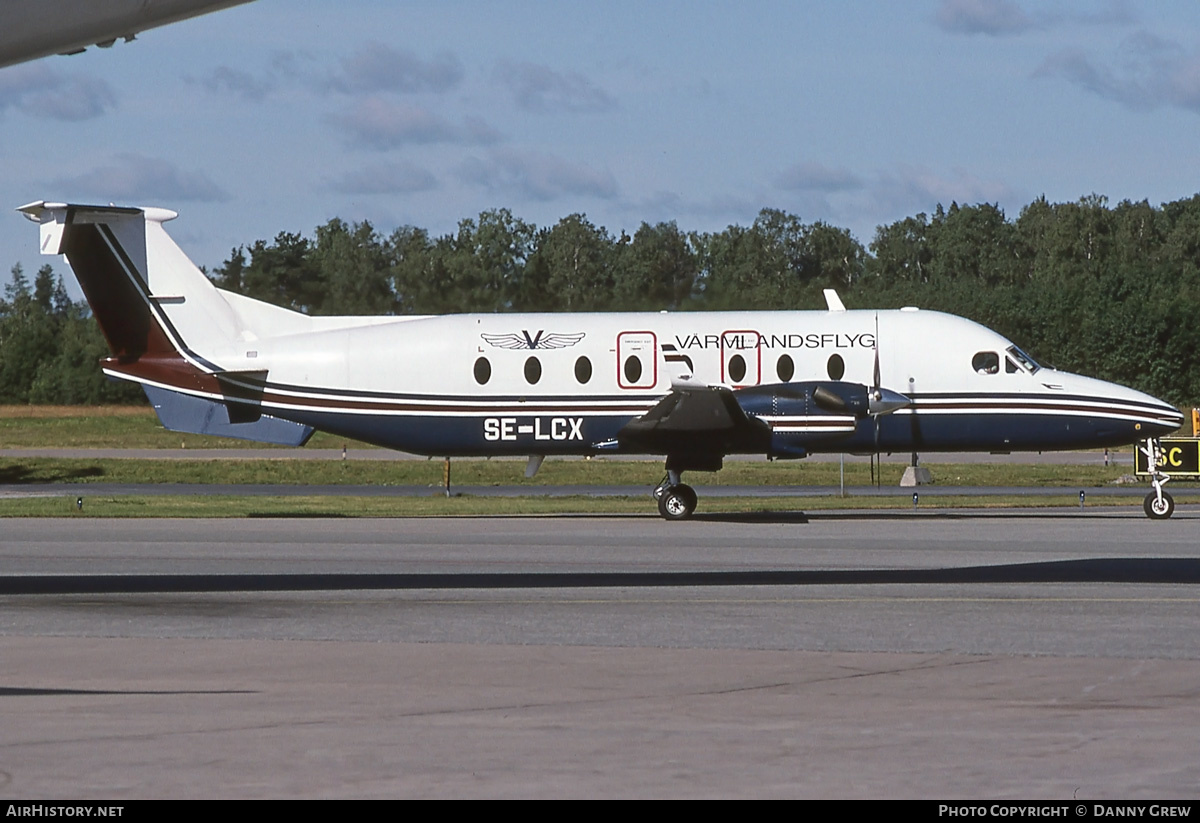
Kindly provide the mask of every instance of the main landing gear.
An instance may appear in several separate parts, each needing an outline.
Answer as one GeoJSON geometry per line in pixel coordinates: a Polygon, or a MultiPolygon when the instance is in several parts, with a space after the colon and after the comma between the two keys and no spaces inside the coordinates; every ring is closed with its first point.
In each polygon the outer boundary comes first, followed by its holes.
{"type": "Polygon", "coordinates": [[[659,513],[664,518],[670,520],[684,520],[691,517],[695,510],[698,500],[695,490],[690,486],[681,482],[681,471],[668,469],[667,474],[653,492],[653,496],[657,500],[659,513]]]}
{"type": "Polygon", "coordinates": [[[1139,446],[1147,458],[1147,465],[1150,469],[1153,490],[1147,495],[1144,501],[1144,510],[1147,516],[1153,519],[1165,519],[1171,517],[1174,511],[1174,501],[1170,494],[1163,490],[1163,486],[1170,480],[1170,476],[1159,471],[1162,455],[1159,439],[1148,439],[1145,444],[1139,446]]]}

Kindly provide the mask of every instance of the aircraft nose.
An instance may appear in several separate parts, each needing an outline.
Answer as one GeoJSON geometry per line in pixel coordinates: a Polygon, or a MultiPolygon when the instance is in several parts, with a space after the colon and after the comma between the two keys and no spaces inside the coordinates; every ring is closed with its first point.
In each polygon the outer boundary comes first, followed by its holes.
{"type": "Polygon", "coordinates": [[[1185,416],[1180,410],[1158,400],[1159,406],[1151,416],[1156,419],[1146,421],[1143,425],[1143,431],[1146,437],[1159,437],[1173,433],[1183,425],[1185,416]]]}
{"type": "Polygon", "coordinates": [[[1050,372],[1048,377],[1043,379],[1043,383],[1054,388],[1060,387],[1076,397],[1087,397],[1099,414],[1097,432],[1107,438],[1118,435],[1127,442],[1160,437],[1176,431],[1184,421],[1185,415],[1168,403],[1144,392],[1117,384],[1059,372],[1050,372]]]}

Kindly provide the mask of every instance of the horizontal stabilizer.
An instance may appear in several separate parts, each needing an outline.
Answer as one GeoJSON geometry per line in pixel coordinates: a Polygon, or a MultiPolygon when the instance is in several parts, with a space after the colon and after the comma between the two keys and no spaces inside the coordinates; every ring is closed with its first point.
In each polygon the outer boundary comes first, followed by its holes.
{"type": "Polygon", "coordinates": [[[246,406],[247,415],[242,415],[237,407],[245,405],[234,401],[228,404],[196,397],[148,385],[142,385],[163,426],[168,430],[233,438],[291,446],[303,446],[313,433],[312,427],[284,420],[260,413],[257,406],[246,406]],[[251,420],[242,423],[248,416],[251,420]]]}

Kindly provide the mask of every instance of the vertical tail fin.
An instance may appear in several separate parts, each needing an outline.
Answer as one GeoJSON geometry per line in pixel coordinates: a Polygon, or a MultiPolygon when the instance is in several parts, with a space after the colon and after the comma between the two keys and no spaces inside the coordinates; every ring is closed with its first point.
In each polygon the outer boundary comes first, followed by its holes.
{"type": "Polygon", "coordinates": [[[38,201],[18,209],[39,226],[41,253],[66,255],[113,355],[101,362],[107,375],[140,383],[147,392],[163,424],[169,429],[276,442],[303,443],[311,432],[310,427],[271,418],[262,413],[262,390],[267,372],[255,372],[251,385],[260,387],[249,393],[238,388],[244,381],[233,378],[246,372],[217,364],[241,363],[242,342],[255,338],[225,297],[169,237],[161,224],[178,216],[165,209],[75,205],[38,201]]]}
{"type": "Polygon", "coordinates": [[[206,360],[231,351],[242,330],[237,315],[206,276],[196,268],[161,226],[177,214],[164,209],[87,206],[36,202],[19,209],[41,227],[41,253],[66,255],[115,358],[126,363],[148,356],[159,358],[177,356],[193,361],[204,370],[219,370],[206,360]]]}

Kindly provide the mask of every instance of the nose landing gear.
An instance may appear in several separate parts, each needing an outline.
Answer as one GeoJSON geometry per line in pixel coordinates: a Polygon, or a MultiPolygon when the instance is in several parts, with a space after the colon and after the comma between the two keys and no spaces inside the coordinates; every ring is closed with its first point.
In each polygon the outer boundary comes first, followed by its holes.
{"type": "Polygon", "coordinates": [[[1144,499],[1144,510],[1147,516],[1153,519],[1165,519],[1171,517],[1174,511],[1174,501],[1170,494],[1164,491],[1163,486],[1172,478],[1159,470],[1162,460],[1162,452],[1161,445],[1158,439],[1149,439],[1139,447],[1146,457],[1151,474],[1151,482],[1153,489],[1144,499]]]}

